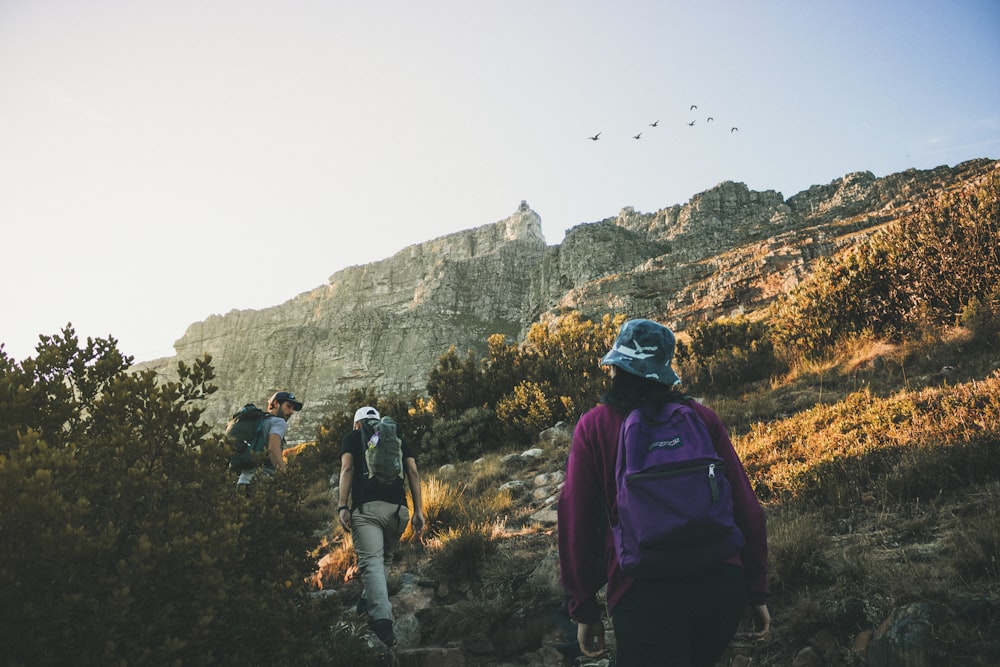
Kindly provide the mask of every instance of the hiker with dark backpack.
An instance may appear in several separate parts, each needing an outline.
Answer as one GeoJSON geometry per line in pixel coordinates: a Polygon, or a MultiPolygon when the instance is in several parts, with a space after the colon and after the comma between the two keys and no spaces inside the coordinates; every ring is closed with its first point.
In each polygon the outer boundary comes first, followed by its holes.
{"type": "Polygon", "coordinates": [[[235,414],[227,426],[227,434],[234,439],[234,452],[230,462],[230,467],[240,473],[237,482],[237,489],[246,495],[250,494],[252,481],[259,472],[269,476],[285,467],[283,453],[286,443],[287,422],[294,413],[302,409],[303,405],[291,392],[279,391],[272,395],[268,402],[266,411],[261,411],[250,403],[235,414]],[[262,458],[261,465],[257,465],[262,458]]]}
{"type": "Polygon", "coordinates": [[[676,390],[681,381],[671,367],[676,342],[672,331],[656,322],[641,319],[624,322],[613,347],[600,362],[609,366],[613,384],[597,406],[583,415],[574,429],[565,482],[558,505],[558,541],[562,584],[567,594],[569,615],[578,625],[578,644],[583,655],[596,658],[605,654],[605,632],[596,593],[606,584],[606,604],[614,631],[617,665],[631,667],[659,666],[710,667],[723,655],[749,605],[754,627],[751,637],[762,638],[769,632],[766,519],[725,428],[716,413],[676,390]]]}
{"type": "Polygon", "coordinates": [[[424,527],[420,480],[415,457],[408,444],[400,439],[396,421],[389,417],[382,417],[374,407],[365,406],[357,410],[354,416],[354,428],[342,439],[338,518],[344,530],[352,533],[352,539],[365,589],[358,609],[368,614],[373,631],[384,644],[390,648],[395,645],[392,608],[388,593],[386,573],[408,522],[418,535],[424,527]],[[413,509],[412,518],[407,506],[405,484],[409,486],[413,509]]]}

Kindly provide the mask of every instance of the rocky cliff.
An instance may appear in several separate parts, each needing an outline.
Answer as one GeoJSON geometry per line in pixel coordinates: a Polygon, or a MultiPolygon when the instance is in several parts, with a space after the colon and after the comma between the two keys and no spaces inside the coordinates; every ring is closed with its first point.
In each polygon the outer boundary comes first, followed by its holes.
{"type": "Polygon", "coordinates": [[[622,210],[617,217],[571,228],[562,244],[553,251],[560,257],[551,261],[561,280],[541,276],[548,290],[534,315],[543,319],[572,308],[592,317],[608,312],[623,312],[633,316],[652,316],[680,330],[701,319],[756,311],[799,283],[814,267],[816,260],[851,245],[945,191],[980,179],[983,175],[998,168],[998,162],[984,159],[925,171],[910,170],[878,179],[869,172],[852,173],[823,186],[815,186],[786,200],[777,191],[753,192],[742,183],[726,182],[693,197],[685,206],[673,206],[654,213],[639,213],[629,207],[622,210]],[[601,266],[593,266],[597,259],[586,260],[587,248],[601,247],[601,266]],[[588,274],[574,269],[588,260],[594,270],[588,274]]]}
{"type": "Polygon", "coordinates": [[[561,244],[546,247],[539,216],[524,202],[505,220],[414,245],[382,261],[337,271],[327,284],[268,309],[235,311],[193,324],[175,344],[176,356],[140,364],[169,374],[178,359],[189,360],[209,352],[213,357],[220,391],[211,398],[204,418],[219,424],[244,401],[262,402],[275,388],[291,388],[307,403],[292,434],[296,440],[312,440],[315,425],[327,412],[349,409],[342,400],[352,388],[370,386],[381,392],[423,390],[427,372],[450,347],[484,351],[486,337],[496,332],[518,339],[532,323],[574,309],[589,317],[615,312],[655,318],[680,330],[701,319],[757,310],[808,276],[816,260],[854,243],[944,191],[973,181],[1000,167],[996,161],[984,159],[922,171],[910,170],[878,179],[869,172],[852,173],[830,183],[812,187],[787,199],[775,191],[754,192],[741,183],[725,182],[680,204],[647,214],[627,207],[615,217],[570,228],[561,244]]]}

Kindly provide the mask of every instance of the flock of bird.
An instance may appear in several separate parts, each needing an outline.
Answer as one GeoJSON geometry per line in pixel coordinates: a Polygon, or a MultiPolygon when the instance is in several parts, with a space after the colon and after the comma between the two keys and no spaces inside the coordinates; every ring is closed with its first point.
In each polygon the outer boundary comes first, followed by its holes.
{"type": "MultiPolygon", "coordinates": [[[[596,141],[600,140],[601,132],[597,132],[595,135],[587,137],[589,140],[596,141]]],[[[632,138],[636,140],[641,140],[643,132],[639,131],[636,135],[632,135],[632,138]]],[[[647,124],[651,127],[655,128],[659,126],[660,120],[647,124]]],[[[689,109],[689,113],[697,110],[699,106],[692,104],[689,109]]],[[[739,128],[735,126],[730,128],[730,133],[738,132],[739,128]]],[[[708,116],[705,122],[710,123],[714,121],[713,116],[708,116]]],[[[692,120],[686,124],[691,127],[695,126],[696,120],[692,120]]]]}

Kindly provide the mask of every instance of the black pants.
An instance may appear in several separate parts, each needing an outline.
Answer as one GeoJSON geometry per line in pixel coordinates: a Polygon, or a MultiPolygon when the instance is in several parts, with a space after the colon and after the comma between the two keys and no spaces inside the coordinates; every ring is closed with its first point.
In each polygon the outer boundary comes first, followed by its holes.
{"type": "Polygon", "coordinates": [[[731,565],[722,565],[710,571],[689,576],[659,579],[643,579],[636,582],[618,605],[612,615],[617,650],[615,667],[712,667],[727,648],[736,631],[746,605],[746,585],[742,568],[731,565]]]}

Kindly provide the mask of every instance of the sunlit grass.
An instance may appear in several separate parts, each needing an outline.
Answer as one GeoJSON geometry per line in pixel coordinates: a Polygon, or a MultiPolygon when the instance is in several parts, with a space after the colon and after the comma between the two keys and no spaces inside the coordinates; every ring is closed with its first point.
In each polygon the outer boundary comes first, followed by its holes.
{"type": "Polygon", "coordinates": [[[1000,475],[1000,457],[995,456],[995,444],[1000,433],[1000,377],[995,375],[985,380],[956,387],[926,389],[879,398],[866,389],[849,395],[845,400],[830,406],[819,406],[782,420],[754,425],[750,432],[734,441],[762,497],[773,501],[807,497],[818,501],[849,504],[882,486],[898,498],[925,496],[961,490],[970,478],[987,479],[1000,475]]]}
{"type": "MultiPolygon", "coordinates": [[[[1000,373],[994,372],[982,380],[879,394],[867,387],[847,393],[840,401],[817,405],[785,417],[755,424],[734,440],[759,496],[767,502],[772,589],[785,608],[778,611],[788,643],[807,643],[818,627],[871,628],[881,624],[895,608],[916,601],[961,606],[963,596],[1000,588],[1000,430],[1000,373]]],[[[886,352],[876,346],[853,357],[854,361],[886,352]]],[[[977,632],[990,632],[992,620],[979,616],[977,632]]],[[[965,633],[957,625],[941,632],[965,633]]]]}
{"type": "Polygon", "coordinates": [[[356,574],[358,570],[357,558],[353,547],[353,543],[350,533],[341,532],[332,542],[324,539],[317,551],[323,554],[318,561],[317,568],[311,578],[311,583],[320,590],[342,584],[352,579],[356,574]]]}
{"type": "Polygon", "coordinates": [[[455,528],[449,528],[440,532],[427,543],[432,570],[439,574],[458,580],[467,580],[476,576],[486,559],[497,552],[497,540],[504,535],[503,521],[496,521],[471,524],[455,528]]]}
{"type": "MultiPolygon", "coordinates": [[[[426,526],[425,533],[426,538],[432,537],[448,530],[479,523],[496,520],[512,510],[513,505],[511,494],[507,491],[500,491],[498,487],[476,493],[472,491],[466,483],[445,481],[435,476],[428,476],[423,481],[421,488],[426,526]]],[[[404,542],[414,539],[412,527],[408,527],[403,536],[404,542]]]]}

